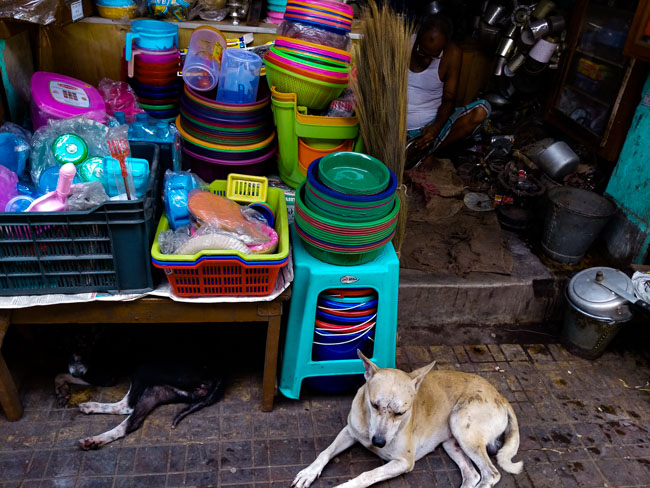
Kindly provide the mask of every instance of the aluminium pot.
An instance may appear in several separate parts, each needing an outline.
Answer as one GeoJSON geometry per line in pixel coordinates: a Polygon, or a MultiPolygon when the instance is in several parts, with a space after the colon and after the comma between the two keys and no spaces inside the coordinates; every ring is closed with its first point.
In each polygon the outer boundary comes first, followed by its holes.
{"type": "Polygon", "coordinates": [[[565,290],[565,295],[567,306],[565,310],[562,337],[564,346],[573,354],[589,359],[595,359],[602,355],[608,345],[626,322],[633,318],[628,302],[596,282],[596,275],[599,271],[603,273],[605,279],[614,286],[633,294],[634,290],[632,282],[623,272],[612,268],[604,267],[593,267],[577,273],[570,281],[565,290]]]}
{"type": "Polygon", "coordinates": [[[537,163],[543,170],[547,174],[552,178],[559,181],[567,175],[575,171],[580,161],[579,157],[565,141],[556,141],[548,146],[544,151],[539,154],[539,158],[537,163]]]}

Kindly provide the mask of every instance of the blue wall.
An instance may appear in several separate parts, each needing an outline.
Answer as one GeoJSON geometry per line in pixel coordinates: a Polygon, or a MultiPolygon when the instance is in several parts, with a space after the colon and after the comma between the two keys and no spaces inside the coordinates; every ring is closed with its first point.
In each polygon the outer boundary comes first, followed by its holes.
{"type": "Polygon", "coordinates": [[[636,228],[632,235],[628,232],[618,235],[618,243],[613,242],[608,246],[629,247],[633,249],[631,258],[632,262],[641,263],[646,255],[650,241],[650,230],[649,226],[650,218],[650,78],[649,76],[642,91],[643,99],[637,108],[618,161],[610,180],[606,191],[617,203],[627,221],[627,228],[631,226],[636,228]],[[629,242],[619,242],[623,239],[636,239],[640,241],[634,245],[629,242]]]}

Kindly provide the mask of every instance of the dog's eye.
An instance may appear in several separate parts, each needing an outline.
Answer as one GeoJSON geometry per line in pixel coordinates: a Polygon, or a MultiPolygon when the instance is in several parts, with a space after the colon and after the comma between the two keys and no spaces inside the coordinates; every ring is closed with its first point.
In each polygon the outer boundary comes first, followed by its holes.
{"type": "Polygon", "coordinates": [[[402,416],[404,412],[394,412],[394,416],[402,416]]]}
{"type": "Polygon", "coordinates": [[[374,403],[371,403],[371,405],[374,409],[378,410],[379,408],[378,404],[374,403]]]}

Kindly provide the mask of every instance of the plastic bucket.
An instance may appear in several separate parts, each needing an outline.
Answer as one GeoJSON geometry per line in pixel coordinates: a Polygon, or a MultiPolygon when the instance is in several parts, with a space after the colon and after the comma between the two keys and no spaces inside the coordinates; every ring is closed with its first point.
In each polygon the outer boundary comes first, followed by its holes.
{"type": "Polygon", "coordinates": [[[228,49],[224,54],[220,73],[216,99],[219,102],[248,104],[256,101],[260,75],[262,60],[259,55],[249,51],[238,49],[228,49]]]}
{"type": "Polygon", "coordinates": [[[606,198],[587,190],[570,187],[555,187],[548,192],[549,206],[546,214],[542,239],[542,247],[545,253],[553,260],[563,264],[572,265],[579,263],[582,258],[608,221],[615,213],[617,209],[615,204],[606,198]]]}
{"type": "Polygon", "coordinates": [[[195,29],[191,36],[183,69],[183,80],[193,89],[199,91],[208,91],[213,89],[217,86],[223,53],[227,49],[226,41],[221,32],[214,28],[205,26],[195,29]]]}
{"type": "MultiPolygon", "coordinates": [[[[357,359],[357,349],[360,349],[367,357],[372,357],[373,345],[372,338],[374,334],[374,326],[368,330],[356,335],[354,339],[331,341],[336,343],[323,345],[313,344],[312,355],[314,361],[349,359],[357,359]]],[[[312,377],[306,379],[306,384],[319,390],[330,392],[338,392],[358,387],[363,381],[363,374],[357,375],[343,375],[312,377]]],[[[315,342],[322,342],[324,341],[316,339],[315,342]]],[[[315,334],[315,337],[322,338],[319,335],[315,334]]],[[[338,334],[343,337],[345,334],[338,334]]]]}

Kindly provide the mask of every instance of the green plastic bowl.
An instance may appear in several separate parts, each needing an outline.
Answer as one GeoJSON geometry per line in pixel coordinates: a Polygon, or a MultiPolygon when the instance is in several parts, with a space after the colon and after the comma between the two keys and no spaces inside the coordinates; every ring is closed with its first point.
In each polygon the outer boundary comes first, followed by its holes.
{"type": "Polygon", "coordinates": [[[372,156],[361,153],[343,151],[327,154],[321,158],[318,168],[318,174],[322,183],[333,190],[352,195],[374,195],[386,190],[390,180],[390,174],[387,167],[380,161],[372,156]]]}
{"type": "Polygon", "coordinates": [[[387,223],[399,213],[400,208],[399,199],[395,199],[395,204],[390,213],[381,219],[368,222],[358,222],[328,218],[313,212],[304,204],[304,200],[305,182],[302,182],[295,194],[295,205],[299,206],[309,217],[327,224],[340,227],[344,229],[362,229],[387,223]]]}
{"type": "Polygon", "coordinates": [[[336,205],[341,205],[345,207],[351,207],[355,209],[365,209],[374,207],[391,202],[395,197],[395,193],[394,193],[382,200],[378,200],[365,202],[344,200],[339,198],[329,196],[324,194],[314,187],[307,178],[306,182],[310,192],[319,197],[320,197],[319,201],[325,200],[331,203],[336,207],[336,205]]]}
{"type": "Polygon", "coordinates": [[[311,255],[317,259],[326,263],[343,266],[350,266],[364,264],[372,261],[381,254],[383,250],[383,246],[377,249],[360,253],[343,253],[321,249],[302,239],[301,240],[305,249],[311,255]]]}
{"type": "Polygon", "coordinates": [[[304,203],[314,213],[330,218],[336,219],[349,218],[353,218],[361,222],[368,222],[380,219],[387,215],[393,209],[394,203],[394,199],[379,207],[364,209],[366,210],[340,207],[334,205],[327,201],[321,200],[312,194],[306,188],[304,203]]]}
{"type": "Polygon", "coordinates": [[[397,222],[386,229],[380,232],[363,236],[348,236],[324,231],[313,226],[304,221],[300,216],[296,215],[295,219],[302,230],[307,234],[317,239],[336,245],[346,245],[359,246],[373,244],[386,238],[394,232],[397,222]]]}

